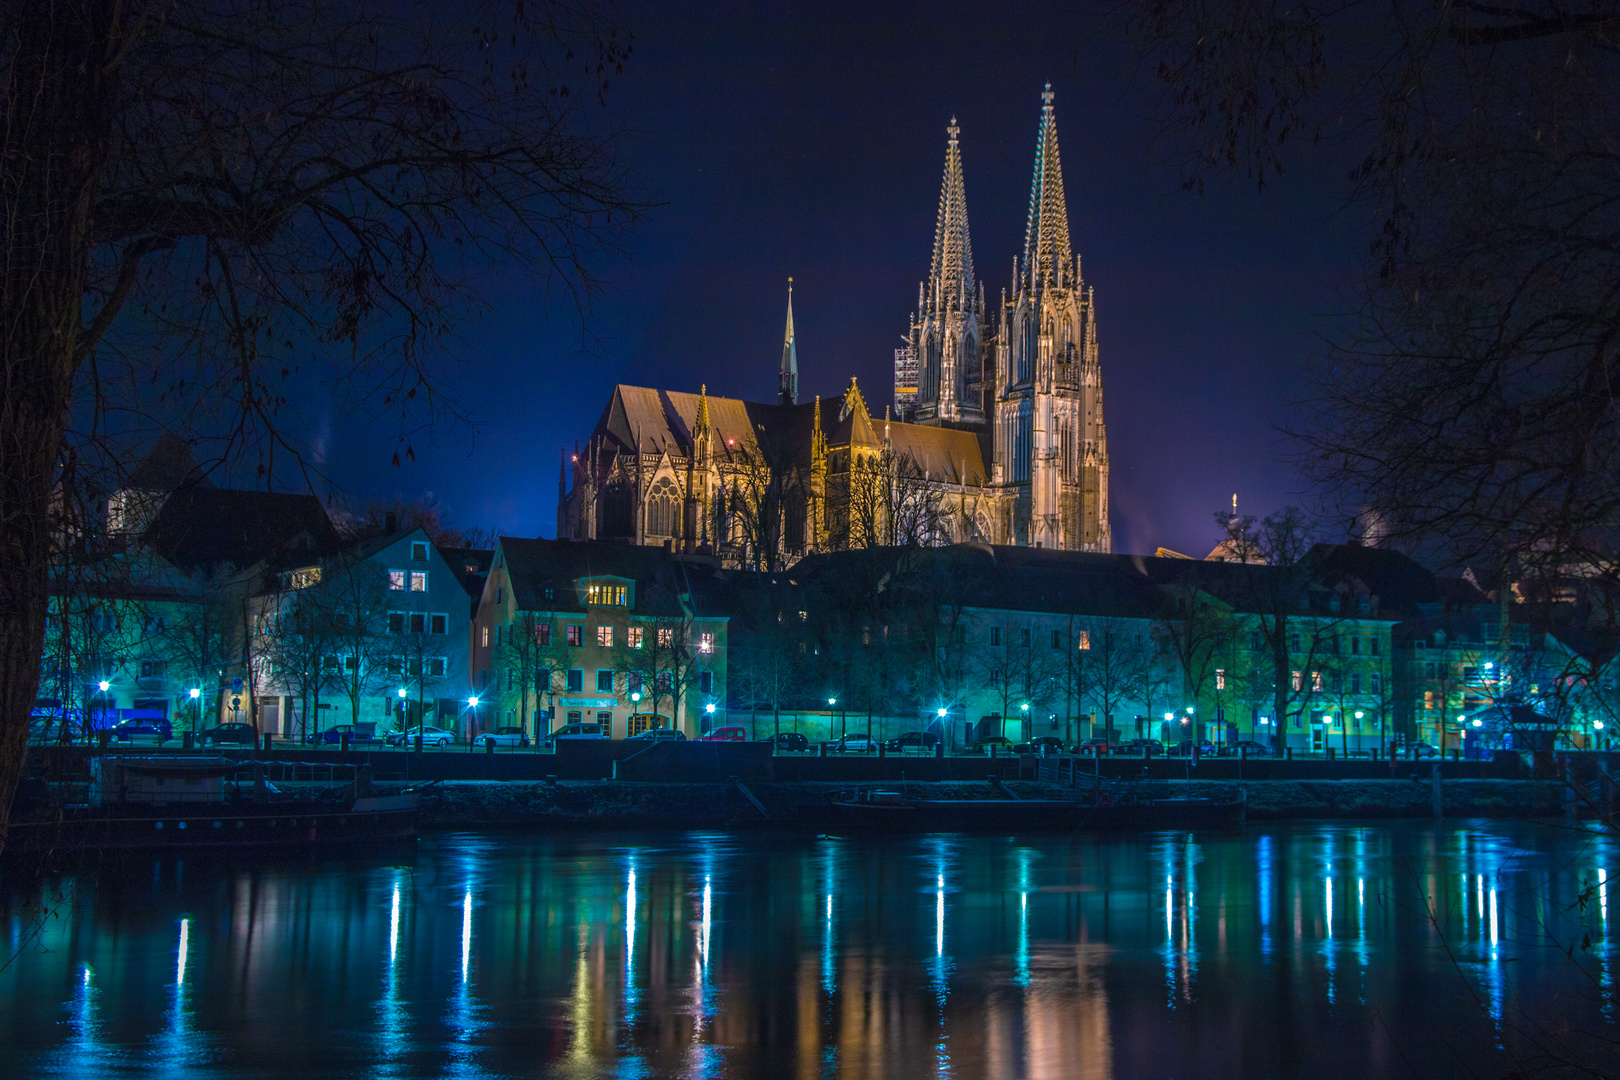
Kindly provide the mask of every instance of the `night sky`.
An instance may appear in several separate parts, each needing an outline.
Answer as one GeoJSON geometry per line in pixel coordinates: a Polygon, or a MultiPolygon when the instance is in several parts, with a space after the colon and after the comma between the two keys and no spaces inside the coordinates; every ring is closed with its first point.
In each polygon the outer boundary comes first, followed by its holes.
{"type": "Polygon", "coordinates": [[[926,5],[630,3],[620,8],[636,36],[635,53],[609,104],[631,133],[627,151],[654,210],[633,245],[633,262],[614,269],[615,290],[590,316],[601,353],[582,355],[570,309],[552,304],[514,267],[485,291],[494,311],[464,329],[463,350],[471,362],[458,396],[478,429],[442,425],[431,441],[417,441],[417,464],[388,469],[384,440],[361,424],[339,423],[326,448],[335,477],[359,493],[433,493],[455,521],[527,536],[554,534],[559,451],[590,433],[616,381],[774,401],[788,276],[793,276],[802,397],[838,395],[853,374],[877,416],[891,399],[892,357],[928,269],[949,118],[959,119],[976,271],[993,301],[1007,285],[1023,238],[1043,82],[1053,83],[1072,238],[1096,297],[1112,469],[1114,550],[1149,553],[1161,545],[1200,557],[1218,540],[1211,514],[1238,493],[1242,510],[1260,515],[1303,496],[1278,427],[1307,388],[1304,375],[1357,278],[1357,222],[1332,201],[1331,165],[1311,160],[1260,195],[1241,176],[1189,195],[1153,117],[1159,88],[1112,29],[1070,4],[926,5]]]}

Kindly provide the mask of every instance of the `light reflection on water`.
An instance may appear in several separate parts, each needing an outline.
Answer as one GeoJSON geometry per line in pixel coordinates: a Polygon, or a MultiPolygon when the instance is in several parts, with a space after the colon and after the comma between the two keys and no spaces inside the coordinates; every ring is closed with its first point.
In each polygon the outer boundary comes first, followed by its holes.
{"type": "Polygon", "coordinates": [[[0,974],[0,1076],[139,1076],[1024,1077],[1226,1074],[1381,1077],[1470,1067],[1499,1072],[1527,1025],[1615,1016],[1607,888],[1617,849],[1611,840],[1525,825],[1457,826],[1315,826],[1232,833],[1038,841],[936,836],[881,841],[754,836],[515,838],[439,836],[394,856],[338,862],[150,860],[48,882],[0,880],[0,909],[11,931],[11,962],[0,974]],[[1581,942],[1573,963],[1549,942],[1581,942]]]}

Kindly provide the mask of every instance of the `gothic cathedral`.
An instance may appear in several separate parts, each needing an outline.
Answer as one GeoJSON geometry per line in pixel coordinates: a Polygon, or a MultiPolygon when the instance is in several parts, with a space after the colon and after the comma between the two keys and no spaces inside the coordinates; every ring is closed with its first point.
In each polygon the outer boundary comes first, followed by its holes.
{"type": "Polygon", "coordinates": [[[1092,289],[1083,282],[1080,258],[1071,250],[1051,84],[1044,91],[1023,254],[1014,264],[1011,291],[1003,290],[998,313],[992,317],[974,273],[958,127],[951,121],[929,280],[922,284],[906,347],[896,351],[894,405],[901,421],[989,432],[989,481],[997,510],[996,540],[1006,543],[1098,552],[1111,551],[1108,503],[1108,459],[1092,289]]]}
{"type": "Polygon", "coordinates": [[[1071,249],[1051,87],[1046,85],[1023,251],[993,313],[974,273],[958,127],[951,121],[929,278],[921,284],[905,347],[894,354],[894,415],[873,418],[854,379],[823,415],[822,401],[800,403],[791,292],[774,404],[618,385],[589,440],[565,460],[559,488],[558,538],[618,540],[716,556],[731,565],[777,567],[813,551],[871,544],[874,524],[857,528],[853,492],[879,474],[928,492],[929,513],[920,543],[973,541],[1109,553],[1108,457],[1092,289],[1082,279],[1080,259],[1071,249]],[[760,509],[766,504],[777,509],[768,528],[760,509]]]}

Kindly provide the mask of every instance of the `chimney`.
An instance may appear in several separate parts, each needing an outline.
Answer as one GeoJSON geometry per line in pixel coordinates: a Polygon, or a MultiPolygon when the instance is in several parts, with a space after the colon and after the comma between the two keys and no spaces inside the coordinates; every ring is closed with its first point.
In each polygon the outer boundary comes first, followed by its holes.
{"type": "Polygon", "coordinates": [[[397,512],[393,511],[386,511],[384,517],[384,529],[385,535],[393,535],[398,531],[399,521],[397,512]]]}

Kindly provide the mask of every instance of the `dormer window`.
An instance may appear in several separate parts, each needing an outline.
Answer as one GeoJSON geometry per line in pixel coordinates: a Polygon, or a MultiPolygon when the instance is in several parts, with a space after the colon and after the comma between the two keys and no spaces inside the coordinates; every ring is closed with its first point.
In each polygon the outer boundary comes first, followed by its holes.
{"type": "Polygon", "coordinates": [[[1329,601],[1329,611],[1335,613],[1340,612],[1341,604],[1340,596],[1336,593],[1330,596],[1329,601]]]}
{"type": "Polygon", "coordinates": [[[612,584],[589,584],[586,589],[586,601],[588,605],[603,606],[615,606],[620,607],[627,606],[628,596],[627,586],[612,584]]]}

